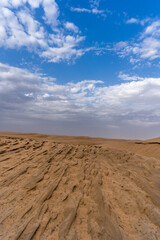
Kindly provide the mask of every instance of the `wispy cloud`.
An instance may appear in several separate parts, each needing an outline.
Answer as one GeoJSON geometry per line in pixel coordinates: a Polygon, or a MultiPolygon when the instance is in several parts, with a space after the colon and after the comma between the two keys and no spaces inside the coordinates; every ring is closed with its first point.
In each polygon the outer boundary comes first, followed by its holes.
{"type": "Polygon", "coordinates": [[[134,23],[139,24],[140,22],[140,20],[136,18],[133,18],[129,19],[125,22],[128,24],[133,24],[134,23]]]}
{"type": "Polygon", "coordinates": [[[77,26],[73,22],[60,23],[58,18],[60,13],[58,6],[56,2],[51,0],[35,0],[37,1],[26,0],[24,4],[24,0],[12,1],[7,0],[0,2],[0,20],[1,24],[0,29],[0,47],[10,48],[15,49],[25,47],[34,52],[39,54],[39,56],[43,57],[53,62],[58,62],[73,59],[82,55],[86,52],[79,48],[79,43],[85,39],[85,36],[81,36],[77,26]],[[34,9],[38,8],[43,7],[44,14],[41,19],[45,23],[43,24],[35,18],[34,9]],[[48,32],[46,25],[49,25],[52,30],[48,32]]]}
{"type": "Polygon", "coordinates": [[[102,0],[91,0],[89,1],[90,5],[90,8],[85,8],[73,7],[69,8],[72,10],[71,11],[75,12],[84,13],[88,13],[98,15],[102,15],[100,16],[106,17],[107,14],[111,14],[112,12],[110,10],[106,9],[99,9],[100,1],[102,0]]]}
{"type": "Polygon", "coordinates": [[[74,23],[70,22],[66,22],[64,25],[66,29],[67,29],[76,33],[80,32],[79,31],[79,29],[74,23]]]}
{"type": "Polygon", "coordinates": [[[101,0],[89,0],[91,7],[92,8],[98,8],[101,0]]]}
{"type": "MultiPolygon", "coordinates": [[[[121,126],[126,123],[132,126],[136,125],[143,126],[144,124],[147,126],[158,124],[160,117],[160,91],[160,78],[142,78],[137,76],[135,77],[121,74],[120,76],[125,80],[129,80],[131,82],[125,82],[121,84],[113,86],[104,86],[103,82],[99,80],[85,80],[77,83],[69,82],[63,85],[57,83],[55,79],[36,73],[32,73],[27,70],[13,67],[0,63],[0,103],[1,121],[5,121],[9,118],[11,122],[17,119],[17,120],[28,118],[32,119],[32,122],[36,122],[39,119],[46,121],[50,120],[55,122],[66,121],[78,123],[85,119],[93,118],[97,125],[105,122],[108,125],[121,126]],[[131,81],[133,80],[140,80],[138,81],[131,81]]],[[[90,123],[88,122],[88,128],[90,123]]]]}
{"type": "Polygon", "coordinates": [[[118,76],[121,80],[127,81],[131,81],[144,80],[143,78],[136,75],[133,75],[131,76],[122,72],[120,72],[118,76]]]}
{"type": "Polygon", "coordinates": [[[71,7],[71,11],[82,13],[86,13],[99,14],[103,14],[107,11],[103,10],[99,10],[96,8],[91,9],[81,8],[77,8],[71,7]]]}
{"type": "Polygon", "coordinates": [[[137,18],[131,18],[127,20],[126,19],[126,24],[139,24],[143,26],[145,24],[150,21],[150,18],[146,18],[141,20],[137,18]]]}

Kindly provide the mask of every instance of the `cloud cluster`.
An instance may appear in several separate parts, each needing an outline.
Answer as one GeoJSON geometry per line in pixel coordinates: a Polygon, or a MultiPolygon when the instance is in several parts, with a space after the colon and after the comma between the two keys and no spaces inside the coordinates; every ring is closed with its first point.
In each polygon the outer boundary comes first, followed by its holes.
{"type": "Polygon", "coordinates": [[[31,51],[38,53],[42,57],[46,58],[52,62],[59,62],[65,60],[69,60],[80,56],[84,54],[85,50],[79,49],[79,43],[85,39],[83,36],[81,36],[78,28],[73,22],[67,22],[62,25],[58,19],[60,12],[57,3],[53,0],[38,0],[34,1],[30,0],[6,0],[0,2],[0,23],[1,21],[0,29],[0,47],[10,48],[15,49],[23,47],[27,48],[31,51]],[[41,7],[42,7],[44,14],[40,22],[38,19],[37,21],[35,11],[41,7]]]}
{"type": "Polygon", "coordinates": [[[148,25],[140,35],[138,39],[132,42],[120,42],[115,45],[115,51],[122,57],[128,56],[130,57],[130,61],[131,63],[135,63],[142,60],[147,60],[152,61],[160,58],[160,20],[156,20],[149,24],[148,25]]]}
{"type": "Polygon", "coordinates": [[[87,125],[89,128],[90,124],[89,119],[94,119],[94,124],[103,126],[102,124],[112,127],[121,127],[126,124],[133,126],[152,126],[159,124],[160,116],[160,78],[144,78],[136,77],[137,79],[128,76],[126,80],[138,80],[123,83],[118,85],[110,86],[104,86],[103,81],[91,80],[86,80],[76,83],[70,82],[64,85],[59,84],[53,79],[37,73],[32,73],[27,70],[13,67],[4,64],[0,64],[0,103],[1,121],[7,122],[9,118],[10,123],[18,121],[21,119],[30,118],[34,123],[38,119],[46,121],[50,120],[57,123],[61,121],[67,122],[76,123],[76,126],[88,119],[87,125]]]}

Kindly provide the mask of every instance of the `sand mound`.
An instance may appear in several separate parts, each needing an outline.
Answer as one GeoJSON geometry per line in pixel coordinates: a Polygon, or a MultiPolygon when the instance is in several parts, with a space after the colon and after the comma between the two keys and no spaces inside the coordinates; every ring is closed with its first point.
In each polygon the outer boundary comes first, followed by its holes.
{"type": "Polygon", "coordinates": [[[16,240],[20,239],[27,240],[34,239],[51,240],[123,240],[156,240],[160,239],[160,145],[156,144],[150,144],[150,141],[134,141],[79,138],[37,135],[1,133],[0,140],[0,239],[5,240],[16,240]]]}

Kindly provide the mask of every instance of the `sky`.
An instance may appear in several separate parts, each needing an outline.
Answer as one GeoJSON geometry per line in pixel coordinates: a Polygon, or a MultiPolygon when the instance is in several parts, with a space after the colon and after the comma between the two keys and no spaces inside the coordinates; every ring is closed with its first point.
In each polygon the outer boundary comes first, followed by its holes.
{"type": "Polygon", "coordinates": [[[160,11],[160,1],[129,0],[80,0],[0,0],[0,131],[30,132],[61,135],[115,138],[142,139],[160,137],[160,11]]]}

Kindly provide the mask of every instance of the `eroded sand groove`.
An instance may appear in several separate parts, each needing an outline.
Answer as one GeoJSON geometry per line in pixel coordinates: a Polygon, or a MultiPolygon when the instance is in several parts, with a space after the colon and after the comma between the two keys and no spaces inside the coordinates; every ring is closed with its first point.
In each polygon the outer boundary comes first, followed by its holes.
{"type": "Polygon", "coordinates": [[[33,239],[86,240],[119,240],[123,239],[128,240],[160,240],[160,160],[157,158],[142,156],[126,150],[120,150],[108,147],[106,145],[72,144],[59,143],[43,139],[34,139],[26,137],[7,137],[0,137],[0,239],[5,240],[16,240],[20,239],[27,240],[33,239]]]}

